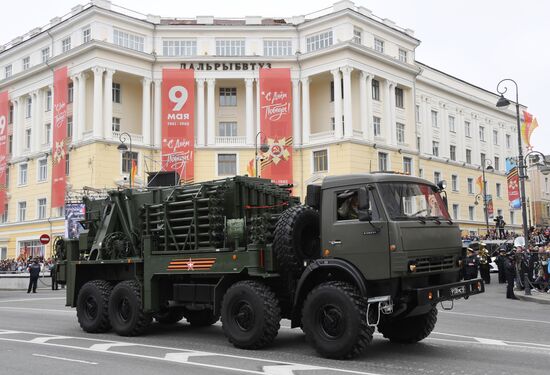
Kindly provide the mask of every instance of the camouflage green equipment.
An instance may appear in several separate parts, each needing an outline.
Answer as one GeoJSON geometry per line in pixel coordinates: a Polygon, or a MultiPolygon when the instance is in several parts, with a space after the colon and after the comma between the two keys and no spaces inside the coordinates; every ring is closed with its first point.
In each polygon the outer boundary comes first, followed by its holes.
{"type": "Polygon", "coordinates": [[[86,332],[104,332],[110,329],[121,335],[141,334],[154,319],[161,324],[173,324],[184,318],[193,326],[211,325],[221,317],[223,330],[229,341],[239,348],[256,349],[270,344],[277,334],[282,318],[290,319],[293,327],[302,327],[310,342],[321,355],[330,358],[350,358],[362,352],[370,342],[375,326],[385,337],[398,342],[417,342],[431,333],[437,318],[437,303],[482,293],[485,287],[480,279],[460,281],[462,253],[459,228],[449,217],[440,188],[425,180],[409,176],[388,174],[364,174],[325,178],[321,185],[308,185],[305,206],[289,193],[289,189],[259,178],[237,177],[183,186],[111,191],[106,199],[86,200],[85,230],[78,239],[56,240],[59,283],[67,283],[67,306],[76,307],[79,324],[86,332]]]}

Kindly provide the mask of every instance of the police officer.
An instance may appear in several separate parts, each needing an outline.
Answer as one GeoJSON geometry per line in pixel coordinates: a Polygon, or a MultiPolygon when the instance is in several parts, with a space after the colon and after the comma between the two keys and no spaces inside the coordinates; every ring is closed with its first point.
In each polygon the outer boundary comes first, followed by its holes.
{"type": "Polygon", "coordinates": [[[506,251],[504,248],[500,248],[502,249],[499,249],[499,253],[495,261],[498,267],[498,276],[499,284],[506,283],[505,269],[504,262],[506,258],[506,251]]]}
{"type": "Polygon", "coordinates": [[[472,248],[467,248],[467,256],[465,260],[464,267],[464,279],[467,280],[473,279],[477,278],[479,265],[479,261],[472,248]]]}
{"type": "Polygon", "coordinates": [[[507,289],[506,298],[511,299],[519,299],[515,295],[513,290],[514,286],[514,279],[516,275],[516,270],[514,262],[515,258],[515,255],[512,250],[511,252],[509,252],[504,260],[504,267],[507,284],[507,289]]]}
{"type": "Polygon", "coordinates": [[[35,259],[32,264],[28,267],[28,270],[30,274],[29,284],[27,293],[31,293],[31,288],[33,293],[36,293],[37,285],[37,283],[39,276],[41,268],[39,263],[37,259],[35,259]]]}

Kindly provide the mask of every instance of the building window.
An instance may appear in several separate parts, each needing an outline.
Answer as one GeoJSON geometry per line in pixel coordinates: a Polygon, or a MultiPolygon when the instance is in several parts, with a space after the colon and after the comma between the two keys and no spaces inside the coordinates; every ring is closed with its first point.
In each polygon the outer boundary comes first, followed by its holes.
{"type": "Polygon", "coordinates": [[[486,154],[484,153],[480,153],[480,163],[482,168],[485,168],[486,158],[486,154]]]}
{"type": "Polygon", "coordinates": [[[453,214],[453,218],[454,220],[458,220],[459,216],[459,205],[457,204],[453,204],[452,209],[453,214]]]}
{"type": "Polygon", "coordinates": [[[218,176],[232,176],[237,174],[237,154],[218,154],[218,176]]]}
{"type": "Polygon", "coordinates": [[[182,39],[178,40],[163,40],[163,56],[197,56],[197,42],[194,40],[189,40],[182,39]]]}
{"type": "Polygon", "coordinates": [[[434,110],[431,110],[432,127],[438,128],[439,127],[438,122],[438,112],[434,110]]]}
{"type": "Polygon", "coordinates": [[[416,148],[419,152],[420,151],[421,145],[421,138],[422,137],[418,136],[416,138],[416,148]]]}
{"type": "Polygon", "coordinates": [[[421,178],[423,178],[423,169],[421,168],[419,168],[419,172],[418,176],[421,178]]]}
{"type": "Polygon", "coordinates": [[[126,151],[122,154],[122,173],[130,173],[132,168],[132,161],[134,161],[137,167],[138,163],[138,152],[134,152],[126,151]]]}
{"type": "Polygon", "coordinates": [[[456,146],[454,145],[450,145],[450,160],[455,161],[456,161],[456,146]]]}
{"type": "Polygon", "coordinates": [[[407,61],[407,51],[403,49],[399,49],[399,55],[398,57],[400,61],[406,63],[407,61]]]}
{"type": "Polygon", "coordinates": [[[131,49],[143,52],[144,50],[144,38],[145,37],[133,34],[114,29],[113,32],[113,43],[122,47],[131,49]]]}
{"type": "Polygon", "coordinates": [[[467,180],[467,184],[468,194],[472,194],[474,193],[473,186],[473,178],[468,178],[467,180]]]}
{"type": "Polygon", "coordinates": [[[435,156],[439,156],[439,142],[435,141],[432,141],[432,154],[435,156]]]}
{"type": "Polygon", "coordinates": [[[472,153],[471,149],[466,149],[466,163],[471,164],[472,162],[472,153]]]}
{"type": "Polygon", "coordinates": [[[30,128],[25,130],[25,150],[30,150],[32,141],[32,132],[30,128]]]}
{"type": "Polygon", "coordinates": [[[62,52],[64,53],[70,50],[71,48],[71,37],[66,37],[68,38],[63,39],[61,43],[62,45],[62,52]]]}
{"type": "Polygon", "coordinates": [[[117,83],[113,83],[112,86],[112,99],[113,103],[121,103],[121,84],[117,83]]]}
{"type": "Polygon", "coordinates": [[[402,88],[395,87],[395,104],[397,108],[404,108],[404,93],[402,88]]]}
{"type": "Polygon", "coordinates": [[[72,138],[73,130],[73,116],[68,116],[67,119],[67,136],[68,138],[72,138]]]}
{"type": "Polygon", "coordinates": [[[231,88],[220,88],[219,91],[219,105],[222,106],[237,106],[237,88],[233,87],[231,88]]]}
{"type": "Polygon", "coordinates": [[[362,44],[362,30],[359,28],[354,27],[353,34],[352,42],[358,44],[362,44]]]}
{"type": "Polygon", "coordinates": [[[380,136],[381,134],[381,118],[379,117],[374,116],[373,119],[373,126],[374,136],[380,136]]]}
{"type": "Polygon", "coordinates": [[[6,174],[5,181],[5,187],[8,188],[9,188],[10,184],[10,167],[8,166],[6,166],[5,173],[6,174]]]}
{"type": "Polygon", "coordinates": [[[452,191],[458,192],[458,176],[456,175],[452,175],[451,178],[452,183],[451,185],[452,191]]]}
{"type": "Polygon", "coordinates": [[[32,115],[32,98],[28,97],[26,100],[26,104],[25,113],[26,118],[30,118],[32,115]]]}
{"type": "Polygon", "coordinates": [[[332,31],[327,31],[319,34],[312,35],[306,38],[306,44],[307,52],[311,52],[317,50],[329,47],[333,44],[333,35],[332,31]]]}
{"type": "Polygon", "coordinates": [[[496,183],[496,190],[495,188],[497,198],[501,198],[501,185],[500,183],[496,183]]]}
{"type": "Polygon", "coordinates": [[[22,61],[22,69],[25,70],[29,69],[30,67],[30,57],[26,56],[28,57],[23,58],[22,61]]]}
{"type": "Polygon", "coordinates": [[[38,160],[38,180],[39,182],[46,181],[47,177],[47,159],[43,158],[38,160]]]}
{"type": "Polygon", "coordinates": [[[236,137],[237,135],[237,122],[220,122],[219,124],[218,135],[221,137],[236,137]]]}
{"type": "Polygon", "coordinates": [[[441,181],[441,173],[439,172],[434,172],[434,183],[437,184],[441,181]]]}
{"type": "Polygon", "coordinates": [[[511,136],[508,134],[507,133],[505,137],[506,139],[506,146],[509,150],[511,147],[511,136]]]}
{"type": "Polygon", "coordinates": [[[51,125],[52,124],[48,123],[44,125],[44,140],[43,144],[48,145],[50,144],[51,136],[51,125]]]}
{"type": "Polygon", "coordinates": [[[314,173],[323,172],[327,172],[328,170],[328,151],[326,150],[320,150],[318,151],[313,151],[313,171],[314,173]]]}
{"type": "Polygon", "coordinates": [[[493,130],[493,143],[494,145],[498,145],[499,144],[498,139],[499,133],[498,135],[498,130],[493,130]]]}
{"type": "MultiPolygon", "coordinates": [[[[543,190],[547,193],[550,192],[549,185],[549,178],[547,177],[545,177],[545,190],[543,190]]],[[[7,170],[8,172],[8,169],[7,170]]]]}
{"type": "Polygon", "coordinates": [[[73,82],[70,82],[68,85],[68,91],[67,95],[68,99],[68,103],[73,103],[74,95],[74,87],[73,82]]]}
{"type": "Polygon", "coordinates": [[[380,100],[380,85],[378,80],[373,79],[372,82],[372,99],[375,100],[380,100]]]}
{"type": "Polygon", "coordinates": [[[388,155],[387,153],[379,152],[378,155],[379,167],[379,171],[387,171],[388,169],[388,155]]]}
{"type": "Polygon", "coordinates": [[[13,124],[14,107],[12,103],[9,104],[8,119],[8,124],[13,124]]]}
{"type": "Polygon", "coordinates": [[[398,143],[401,144],[405,143],[405,124],[401,123],[396,123],[396,138],[398,143]]]}
{"type": "Polygon", "coordinates": [[[117,117],[112,117],[112,131],[115,132],[120,132],[121,126],[121,119],[117,117]]]}
{"type": "Polygon", "coordinates": [[[18,218],[17,216],[18,221],[25,221],[26,219],[26,210],[27,206],[25,201],[21,202],[18,202],[18,218]]]}
{"type": "Polygon", "coordinates": [[[510,211],[510,220],[511,224],[515,224],[515,214],[514,216],[515,212],[514,211],[510,211]]]}
{"type": "Polygon", "coordinates": [[[449,131],[452,133],[456,133],[455,124],[455,117],[453,116],[448,116],[449,131]]]}
{"type": "Polygon", "coordinates": [[[474,221],[475,218],[474,213],[475,215],[474,206],[470,206],[468,207],[469,215],[469,219],[470,221],[474,221]]]}
{"type": "Polygon", "coordinates": [[[380,39],[376,38],[374,40],[374,47],[375,51],[379,52],[380,53],[384,53],[384,41],[380,39]]]}
{"type": "Polygon", "coordinates": [[[11,77],[12,73],[12,65],[10,65],[12,64],[8,65],[4,67],[5,71],[5,78],[7,78],[11,77]]]}
{"type": "Polygon", "coordinates": [[[46,98],[45,109],[46,112],[50,111],[52,107],[52,91],[50,90],[48,90],[46,94],[46,98]]]}
{"type": "Polygon", "coordinates": [[[89,27],[85,27],[87,28],[82,29],[82,44],[87,43],[91,41],[91,28],[89,27]]]}
{"type": "Polygon", "coordinates": [[[465,136],[469,138],[471,137],[471,123],[467,121],[466,120],[464,124],[465,126],[465,136]]]}
{"type": "Polygon", "coordinates": [[[292,56],[292,40],[264,40],[263,44],[264,52],[264,56],[292,56]]]}
{"type": "Polygon", "coordinates": [[[10,156],[13,152],[13,135],[9,135],[8,142],[8,154],[10,154],[10,156]]]}
{"type": "Polygon", "coordinates": [[[70,154],[67,152],[65,156],[65,168],[66,168],[65,172],[66,176],[69,176],[70,174],[70,154]]]}
{"type": "Polygon", "coordinates": [[[46,198],[39,198],[37,204],[37,219],[45,219],[46,217],[46,198]]]}
{"type": "Polygon", "coordinates": [[[493,164],[494,169],[498,171],[499,169],[500,171],[500,161],[499,157],[495,156],[494,159],[494,166],[493,164]]]}
{"type": "Polygon", "coordinates": [[[411,175],[412,173],[412,159],[408,157],[403,157],[403,173],[411,175]]]}
{"type": "Polygon", "coordinates": [[[479,126],[479,135],[480,141],[485,142],[485,130],[484,126],[479,126]]]}
{"type": "Polygon", "coordinates": [[[245,40],[239,39],[233,40],[216,40],[216,56],[245,56],[245,40]]]}
{"type": "MultiPolygon", "coordinates": [[[[0,219],[1,221],[1,223],[7,223],[8,221],[8,211],[9,205],[7,204],[4,205],[4,210],[2,215],[0,219]]],[[[5,256],[4,256],[0,259],[5,259],[5,256]]]]}
{"type": "Polygon", "coordinates": [[[421,123],[420,114],[420,107],[419,105],[415,105],[415,118],[417,123],[421,123]]]}
{"type": "Polygon", "coordinates": [[[49,60],[50,56],[50,47],[46,47],[41,50],[42,62],[45,63],[49,60]]]}

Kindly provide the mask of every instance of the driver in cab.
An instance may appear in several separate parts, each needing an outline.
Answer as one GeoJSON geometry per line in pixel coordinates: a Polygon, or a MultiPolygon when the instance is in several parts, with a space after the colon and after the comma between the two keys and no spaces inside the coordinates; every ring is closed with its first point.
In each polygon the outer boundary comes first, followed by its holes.
{"type": "Polygon", "coordinates": [[[358,194],[357,190],[353,191],[347,190],[337,196],[339,204],[338,211],[337,209],[338,216],[338,220],[349,220],[358,219],[358,194]]]}

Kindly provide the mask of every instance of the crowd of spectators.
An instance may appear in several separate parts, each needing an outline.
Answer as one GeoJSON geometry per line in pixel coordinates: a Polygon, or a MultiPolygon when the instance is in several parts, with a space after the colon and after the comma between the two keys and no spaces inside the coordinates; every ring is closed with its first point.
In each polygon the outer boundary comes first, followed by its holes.
{"type": "Polygon", "coordinates": [[[24,258],[20,257],[16,259],[10,259],[0,260],[0,272],[5,273],[24,273],[28,272],[28,268],[30,264],[35,260],[33,259],[38,259],[42,271],[50,270],[50,266],[55,262],[50,258],[45,260],[44,257],[32,257],[24,258]]]}

